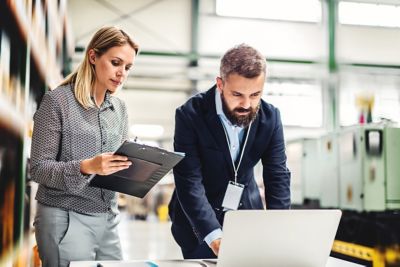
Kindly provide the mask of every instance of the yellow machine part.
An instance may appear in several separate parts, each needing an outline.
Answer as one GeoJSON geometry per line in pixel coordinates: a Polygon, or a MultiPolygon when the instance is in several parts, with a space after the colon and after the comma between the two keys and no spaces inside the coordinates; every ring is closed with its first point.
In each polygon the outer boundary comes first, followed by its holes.
{"type": "Polygon", "coordinates": [[[383,249],[369,247],[337,240],[335,240],[331,251],[341,254],[352,257],[356,259],[359,259],[371,262],[373,267],[398,266],[399,266],[400,262],[400,250],[399,245],[383,249]]]}

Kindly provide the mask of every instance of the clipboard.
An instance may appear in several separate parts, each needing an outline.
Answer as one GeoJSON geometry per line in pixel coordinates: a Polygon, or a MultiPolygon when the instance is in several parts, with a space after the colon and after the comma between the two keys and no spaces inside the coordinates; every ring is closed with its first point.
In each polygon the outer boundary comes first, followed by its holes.
{"type": "Polygon", "coordinates": [[[128,168],[106,176],[100,175],[94,175],[89,181],[89,185],[123,193],[142,198],[147,194],[154,185],[158,182],[178,163],[184,158],[184,153],[173,152],[157,147],[150,146],[130,141],[125,141],[114,154],[127,156],[130,161],[132,161],[132,165],[128,168]]]}

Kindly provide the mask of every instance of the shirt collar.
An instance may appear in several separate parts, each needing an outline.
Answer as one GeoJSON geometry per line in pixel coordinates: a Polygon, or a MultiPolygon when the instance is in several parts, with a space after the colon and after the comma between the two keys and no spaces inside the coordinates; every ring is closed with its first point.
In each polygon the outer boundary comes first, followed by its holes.
{"type": "MultiPolygon", "coordinates": [[[[104,102],[101,104],[100,109],[102,110],[108,108],[113,108],[113,104],[111,100],[111,94],[109,90],[107,90],[105,95],[104,102]]],[[[92,95],[91,97],[92,101],[94,101],[94,97],[92,95]]]]}
{"type": "Polygon", "coordinates": [[[107,90],[105,95],[104,104],[108,106],[106,107],[111,106],[113,105],[111,101],[111,94],[109,90],[107,90]]]}
{"type": "Polygon", "coordinates": [[[217,88],[215,90],[215,97],[216,111],[217,115],[221,116],[226,117],[223,111],[222,104],[221,95],[217,88]]]}

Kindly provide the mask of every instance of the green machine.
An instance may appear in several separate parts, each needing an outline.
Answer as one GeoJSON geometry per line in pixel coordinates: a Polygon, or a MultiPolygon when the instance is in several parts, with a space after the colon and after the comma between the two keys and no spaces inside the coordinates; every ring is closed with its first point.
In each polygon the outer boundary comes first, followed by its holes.
{"type": "Polygon", "coordinates": [[[335,208],[339,207],[339,174],[338,142],[337,133],[327,133],[317,138],[304,138],[291,143],[288,152],[288,164],[292,173],[292,179],[291,184],[292,196],[297,196],[295,199],[295,204],[299,203],[298,199],[302,198],[300,204],[314,201],[316,205],[322,208],[335,208]]]}
{"type": "Polygon", "coordinates": [[[387,141],[383,144],[384,146],[385,163],[386,193],[386,209],[400,209],[400,128],[386,127],[384,131],[384,139],[387,141]]]}
{"type": "Polygon", "coordinates": [[[287,164],[291,173],[291,199],[292,205],[302,205],[306,202],[317,201],[321,198],[321,172],[323,169],[325,161],[320,160],[320,146],[321,141],[320,138],[300,138],[302,139],[293,140],[288,143],[286,147],[287,158],[288,158],[287,164]]]}
{"type": "Polygon", "coordinates": [[[339,207],[339,174],[338,170],[339,168],[338,164],[339,160],[338,153],[338,139],[336,133],[330,133],[325,135],[320,138],[319,147],[319,152],[317,164],[320,170],[320,186],[321,190],[320,197],[320,206],[323,208],[335,208],[339,207]]]}
{"type": "Polygon", "coordinates": [[[339,159],[339,200],[340,208],[344,209],[360,211],[381,211],[400,208],[400,128],[398,128],[383,124],[371,124],[364,126],[359,126],[347,128],[341,131],[338,135],[339,159]]]}

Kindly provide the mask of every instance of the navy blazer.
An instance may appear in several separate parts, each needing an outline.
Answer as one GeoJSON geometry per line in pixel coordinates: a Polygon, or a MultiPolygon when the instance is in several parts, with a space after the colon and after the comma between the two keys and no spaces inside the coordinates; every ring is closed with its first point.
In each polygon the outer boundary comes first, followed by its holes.
{"type": "MultiPolygon", "coordinates": [[[[174,147],[175,151],[183,152],[187,155],[173,170],[176,188],[169,205],[169,214],[172,221],[172,233],[175,239],[182,249],[191,250],[198,246],[210,232],[222,226],[223,220],[223,214],[221,207],[227,186],[230,180],[234,180],[234,173],[230,154],[222,123],[216,112],[215,97],[216,86],[205,92],[198,94],[189,99],[185,104],[176,110],[175,125],[174,147]]],[[[238,182],[245,185],[240,204],[239,209],[263,209],[263,203],[254,176],[253,168],[261,158],[263,166],[263,180],[265,187],[266,205],[268,209],[288,209],[290,205],[290,173],[286,166],[285,146],[282,125],[278,109],[262,100],[258,114],[252,125],[240,168],[238,172],[238,182]]]]}

